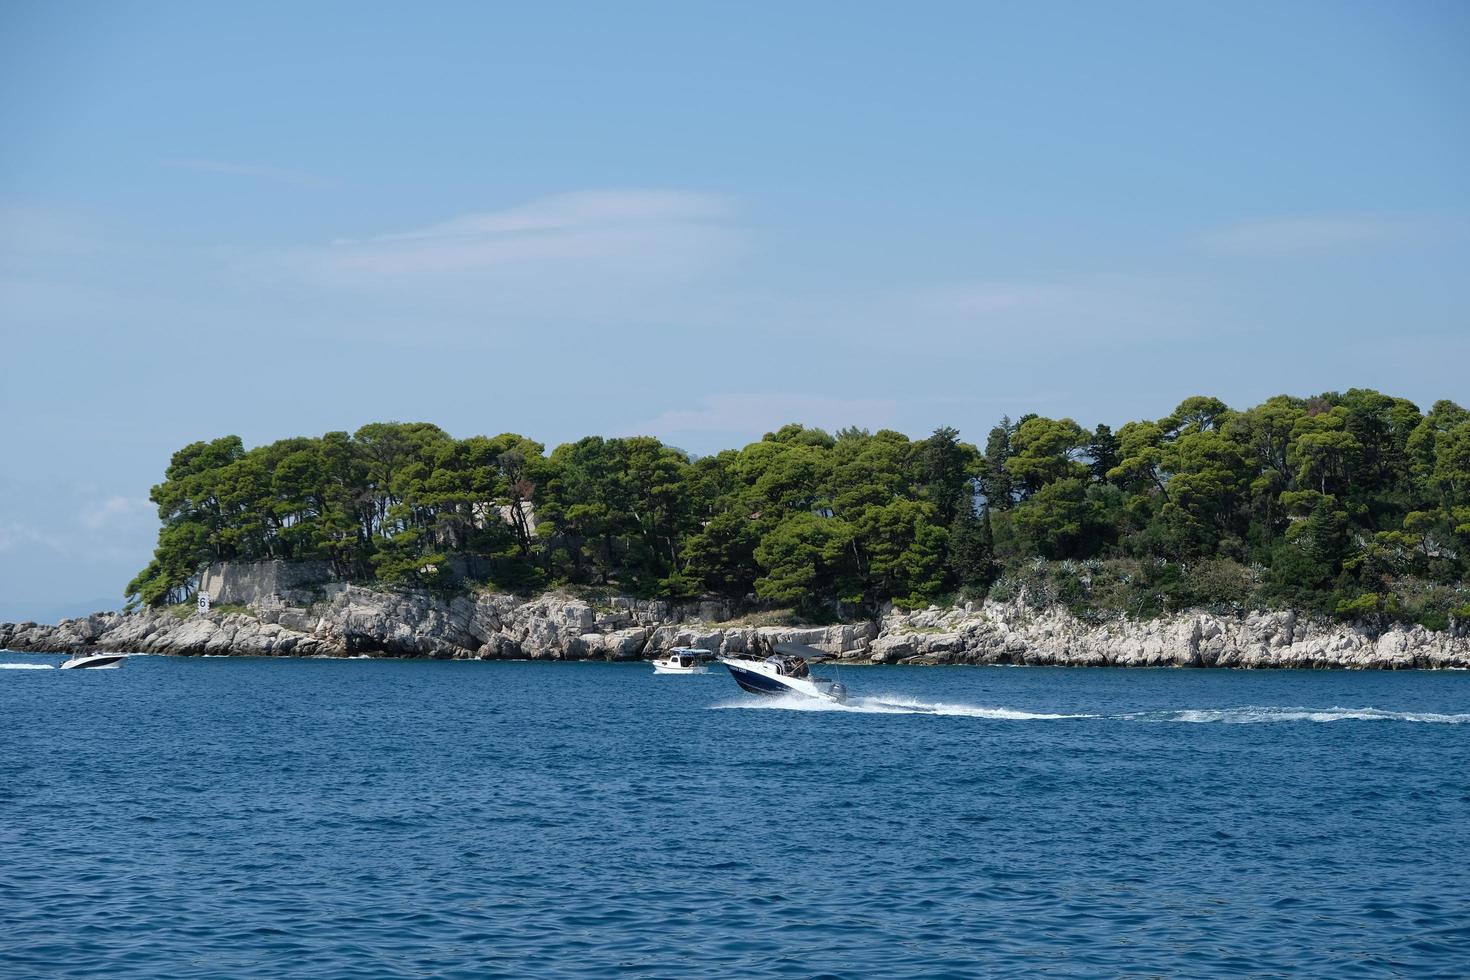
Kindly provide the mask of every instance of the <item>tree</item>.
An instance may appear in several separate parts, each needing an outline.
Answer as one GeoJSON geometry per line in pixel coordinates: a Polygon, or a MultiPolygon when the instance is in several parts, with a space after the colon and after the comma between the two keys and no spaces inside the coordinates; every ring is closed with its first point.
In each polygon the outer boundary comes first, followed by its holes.
{"type": "Polygon", "coordinates": [[[680,566],[680,545],[690,526],[689,461],[685,454],[650,437],[635,437],[619,441],[621,467],[615,477],[627,487],[627,505],[641,544],[635,574],[640,581],[648,583],[678,570],[680,566]]]}
{"type": "Polygon", "coordinates": [[[943,592],[947,531],[935,522],[937,515],[934,506],[926,501],[895,500],[883,505],[866,508],[852,526],[865,560],[858,570],[861,590],[860,601],[868,616],[876,616],[883,603],[893,599],[902,599],[909,604],[926,604],[943,592]]]}
{"type": "Polygon", "coordinates": [[[848,545],[853,531],[844,522],[818,516],[808,511],[799,511],[789,515],[763,536],[753,555],[762,573],[755,583],[758,596],[778,603],[791,605],[806,612],[818,612],[825,603],[834,599],[853,601],[859,597],[853,593],[854,578],[850,565],[848,545]]]}
{"type": "Polygon", "coordinates": [[[1037,553],[1049,558],[1070,558],[1087,557],[1095,553],[1105,532],[1104,511],[1098,499],[1089,495],[1086,481],[1080,477],[1066,477],[1048,483],[1026,500],[1016,506],[1013,518],[1017,527],[1031,543],[1037,553]]]}
{"type": "Polygon", "coordinates": [[[1293,441],[1288,452],[1288,462],[1296,467],[1295,481],[1299,486],[1316,488],[1322,494],[1340,494],[1347,489],[1349,476],[1362,451],[1361,445],[1345,428],[1347,412],[1340,408],[1301,417],[1293,428],[1293,441]]]}
{"type": "Polygon", "coordinates": [[[1178,558],[1211,554],[1222,535],[1243,532],[1242,505],[1250,466],[1236,443],[1215,429],[1199,428],[1186,432],[1164,447],[1160,455],[1163,468],[1169,473],[1167,485],[1168,501],[1162,511],[1175,509],[1200,528],[1198,549],[1180,552],[1178,558]]]}
{"type": "Polygon", "coordinates": [[[1095,482],[1105,482],[1108,478],[1108,473],[1121,463],[1120,442],[1108,425],[1100,424],[1096,426],[1086,449],[1086,454],[1090,460],[1089,469],[1095,482]]]}
{"type": "Polygon", "coordinates": [[[1118,454],[1121,458],[1118,464],[1106,473],[1108,478],[1136,494],[1158,492],[1167,497],[1163,461],[1164,430],[1152,422],[1129,422],[1120,429],[1118,454]]]}
{"type": "Polygon", "coordinates": [[[1225,403],[1216,398],[1207,396],[1191,396],[1179,404],[1173,413],[1157,424],[1172,436],[1192,433],[1218,431],[1229,419],[1232,413],[1225,403]]]}
{"type": "Polygon", "coordinates": [[[1261,405],[1244,412],[1233,414],[1223,428],[1233,440],[1244,446],[1253,457],[1258,471],[1274,470],[1285,482],[1293,477],[1293,469],[1288,458],[1294,431],[1298,422],[1307,415],[1302,400],[1277,395],[1261,405]]]}
{"type": "Polygon", "coordinates": [[[947,526],[954,521],[962,506],[969,498],[969,485],[979,462],[979,455],[975,447],[960,441],[958,430],[950,427],[935,428],[931,435],[918,445],[919,476],[925,497],[935,505],[939,522],[947,526]]]}
{"type": "Polygon", "coordinates": [[[1004,464],[1011,477],[1023,488],[1026,495],[1034,494],[1048,483],[1066,479],[1085,479],[1089,474],[1088,467],[1075,459],[1090,442],[1087,433],[1071,419],[1055,420],[1034,416],[1021,424],[1011,439],[1011,454],[1004,464]]]}
{"type": "Polygon", "coordinates": [[[757,573],[755,553],[760,537],[755,521],[736,508],[718,513],[704,522],[701,528],[687,539],[684,548],[684,574],[707,592],[733,597],[742,597],[754,589],[757,573]]]}
{"type": "Polygon", "coordinates": [[[617,565],[617,542],[627,526],[627,509],[624,490],[613,478],[616,465],[613,450],[602,437],[589,437],[556,447],[550,455],[548,477],[543,486],[538,535],[561,539],[572,559],[572,566],[568,571],[572,583],[587,584],[607,581],[617,565]]]}
{"type": "Polygon", "coordinates": [[[1458,540],[1458,548],[1462,554],[1470,553],[1470,419],[1466,419],[1436,437],[1434,451],[1434,465],[1429,478],[1430,489],[1439,495],[1445,522],[1458,540]]]}
{"type": "Polygon", "coordinates": [[[491,450],[495,452],[495,465],[501,479],[497,483],[498,494],[494,499],[495,503],[506,507],[510,515],[519,550],[523,559],[529,558],[533,540],[530,517],[538,486],[547,477],[543,445],[514,433],[503,433],[490,442],[491,450]]]}
{"type": "Polygon", "coordinates": [[[820,495],[824,508],[836,515],[852,519],[866,507],[885,504],[895,498],[916,496],[926,492],[919,466],[914,465],[916,447],[903,434],[888,430],[881,430],[876,434],[839,443],[823,461],[825,487],[820,495]]]}
{"type": "Polygon", "coordinates": [[[1016,427],[1007,416],[991,429],[988,435],[985,451],[979,465],[977,480],[981,494],[989,507],[1004,511],[1014,503],[1016,487],[1006,464],[1012,455],[1011,439],[1016,427]]]}
{"type": "Polygon", "coordinates": [[[993,534],[988,507],[977,515],[972,503],[961,509],[949,531],[949,570],[959,589],[972,594],[983,594],[995,580],[998,571],[995,556],[993,534]]]}
{"type": "Polygon", "coordinates": [[[1339,508],[1335,499],[1315,491],[1302,491],[1287,502],[1299,513],[1305,511],[1305,516],[1289,526],[1283,543],[1278,546],[1272,563],[1273,583],[1276,592],[1294,605],[1322,609],[1336,606],[1327,593],[1352,551],[1349,515],[1339,508]]]}

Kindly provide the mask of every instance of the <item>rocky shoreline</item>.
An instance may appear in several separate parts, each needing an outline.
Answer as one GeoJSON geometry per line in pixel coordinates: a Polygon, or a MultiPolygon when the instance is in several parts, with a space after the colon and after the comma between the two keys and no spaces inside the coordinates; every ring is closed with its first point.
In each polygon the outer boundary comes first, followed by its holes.
{"type": "Polygon", "coordinates": [[[1464,622],[1449,631],[1433,632],[1417,626],[1382,629],[1302,617],[1289,611],[1220,616],[1194,610],[1147,621],[1082,622],[1061,608],[1038,613],[1018,601],[890,613],[881,620],[820,627],[768,626],[730,620],[730,608],[719,602],[676,604],[619,597],[598,604],[556,593],[527,599],[498,593],[445,599],[425,593],[339,585],[328,591],[271,593],[238,611],[182,614],[172,609],[96,614],[51,625],[0,623],[0,648],[21,652],[72,653],[85,650],[185,655],[426,657],[443,659],[648,660],[675,646],[699,647],[718,653],[761,652],[782,641],[807,643],[851,664],[1000,664],[1070,666],[1392,669],[1470,668],[1470,630],[1464,622]]]}

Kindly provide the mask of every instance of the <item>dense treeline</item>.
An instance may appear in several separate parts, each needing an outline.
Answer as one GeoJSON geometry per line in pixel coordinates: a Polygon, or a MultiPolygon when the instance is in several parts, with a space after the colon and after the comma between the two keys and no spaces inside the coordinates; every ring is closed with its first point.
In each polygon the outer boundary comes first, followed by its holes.
{"type": "Polygon", "coordinates": [[[126,588],[135,602],[158,604],[184,598],[203,565],[226,559],[307,558],[327,561],[344,577],[429,586],[468,580],[517,589],[557,584],[600,585],[666,598],[751,595],[807,612],[873,613],[887,600],[908,604],[1016,589],[1090,613],[1152,613],[1180,604],[1289,605],[1345,615],[1417,619],[1433,627],[1470,614],[1465,583],[1470,546],[1470,411],[1443,400],[1425,414],[1407,400],[1355,388],[1306,399],[1280,396],[1242,412],[1209,397],[1190,397],[1165,418],[1086,430],[1073,421],[1030,415],[991,428],[982,450],[945,427],[918,442],[892,430],[826,432],[791,424],[746,447],[696,459],[653,438],[586,438],[553,450],[516,434],[455,440],[434,425],[383,423],[245,450],[238,436],[192,444],[176,453],[153,496],[163,522],[155,558],[126,588]]]}

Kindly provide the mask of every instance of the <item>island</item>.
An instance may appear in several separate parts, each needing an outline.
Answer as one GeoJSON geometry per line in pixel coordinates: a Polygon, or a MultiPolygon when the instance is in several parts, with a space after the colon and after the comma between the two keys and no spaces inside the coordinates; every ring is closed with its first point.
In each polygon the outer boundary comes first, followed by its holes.
{"type": "Polygon", "coordinates": [[[1289,667],[1470,667],[1470,412],[1448,400],[1429,408],[1365,388],[1301,398],[1283,395],[1239,411],[1210,396],[1190,396],[1163,418],[1085,428],[1073,420],[1027,415],[994,425],[981,448],[946,426],[917,441],[892,430],[782,428],[743,448],[697,457],[650,437],[588,437],[551,450],[517,433],[456,439],[430,423],[379,423],[246,449],[235,435],[180,448],[152,493],[162,521],[154,559],[127,585],[128,609],[50,625],[0,623],[0,647],[68,652],[87,647],[184,654],[641,659],[680,645],[738,653],[793,639],[854,662],[1289,667]]]}

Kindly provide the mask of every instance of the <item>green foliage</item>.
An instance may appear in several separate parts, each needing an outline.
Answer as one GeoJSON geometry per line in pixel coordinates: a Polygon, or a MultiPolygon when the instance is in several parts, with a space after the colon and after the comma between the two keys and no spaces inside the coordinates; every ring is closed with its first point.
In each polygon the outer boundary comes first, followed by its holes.
{"type": "Polygon", "coordinates": [[[1371,614],[1375,614],[1383,610],[1384,597],[1374,593],[1364,593],[1353,599],[1341,599],[1336,602],[1335,610],[1338,615],[1350,618],[1359,618],[1371,614]]]}
{"type": "Polygon", "coordinates": [[[1012,454],[1012,440],[1016,427],[1007,416],[1001,422],[990,430],[984,453],[978,465],[977,488],[987,507],[993,510],[1004,510],[1010,507],[1014,501],[1015,486],[1006,464],[1012,454]]]}
{"type": "Polygon", "coordinates": [[[1266,605],[1259,578],[1253,570],[1230,559],[1213,559],[1182,564],[1153,559],[1143,560],[1124,558],[1056,561],[1036,560],[1007,569],[991,590],[991,597],[1003,600],[1024,599],[1028,606],[1039,610],[1062,604],[1078,617],[1091,622],[1104,622],[1121,618],[1143,618],[1189,608],[1204,608],[1220,613],[1235,613],[1266,605]]]}
{"type": "Polygon", "coordinates": [[[917,446],[919,473],[925,498],[933,504],[939,521],[946,525],[954,521],[961,508],[971,500],[971,479],[979,465],[980,455],[974,446],[960,442],[958,431],[948,426],[937,429],[917,446]]]}
{"type": "Polygon", "coordinates": [[[1071,476],[1046,483],[1013,510],[1009,517],[1021,535],[1027,552],[1050,558],[1088,557],[1097,552],[1100,539],[1106,532],[1104,507],[1091,493],[1083,478],[1071,476]]]}
{"type": "Polygon", "coordinates": [[[824,518],[805,510],[789,515],[764,536],[755,551],[755,558],[765,573],[756,581],[757,594],[762,598],[806,610],[817,608],[851,580],[849,549],[853,533],[847,523],[824,518]]]}
{"type": "Polygon", "coordinates": [[[586,438],[552,450],[514,432],[456,440],[432,424],[389,422],[246,449],[236,436],[194,443],[175,452],[152,497],[162,520],[154,559],[126,586],[130,604],[166,605],[188,599],[202,569],[214,561],[307,558],[328,562],[343,577],[424,588],[464,577],[516,590],[568,584],[673,599],[712,595],[777,603],[809,618],[878,613],[886,603],[922,605],[961,593],[1065,604],[1088,616],[1146,615],[1190,605],[1227,608],[1269,604],[1438,626],[1467,619],[1466,572],[1470,554],[1470,411],[1444,400],[1425,413],[1406,401],[1363,388],[1305,398],[1282,395],[1240,412],[1207,395],[1187,398],[1163,418],[1085,429],[1072,420],[1030,415],[992,427],[981,451],[946,426],[917,441],[892,430],[782,428],[747,446],[696,459],[651,437],[586,438]]]}
{"type": "Polygon", "coordinates": [[[988,508],[976,515],[972,504],[961,509],[950,529],[949,538],[949,571],[956,585],[967,594],[982,596],[994,581],[999,571],[996,560],[992,525],[988,508]]]}
{"type": "Polygon", "coordinates": [[[1089,444],[1089,435],[1072,419],[1055,420],[1034,416],[1020,425],[1011,440],[1012,455],[1004,464],[1012,479],[1021,485],[1025,494],[1030,495],[1048,484],[1061,479],[1083,479],[1090,475],[1088,467],[1076,458],[1089,444]]]}

